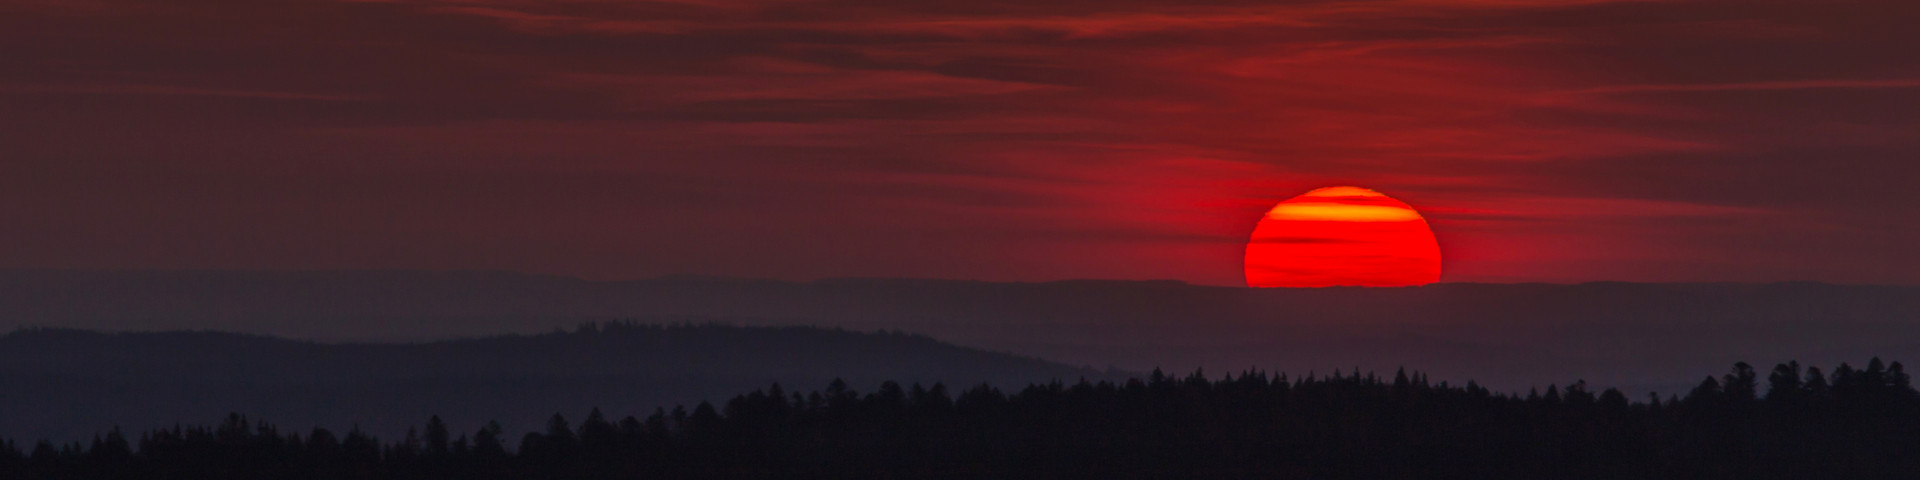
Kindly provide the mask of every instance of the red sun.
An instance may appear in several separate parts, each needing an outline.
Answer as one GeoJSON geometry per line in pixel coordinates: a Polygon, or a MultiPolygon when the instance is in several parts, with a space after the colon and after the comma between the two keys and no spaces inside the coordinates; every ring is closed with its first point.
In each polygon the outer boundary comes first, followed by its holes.
{"type": "Polygon", "coordinates": [[[1368,189],[1344,186],[1317,189],[1277,204],[1258,223],[1247,246],[1244,264],[1247,285],[1254,287],[1399,286],[1422,285],[1437,282],[1441,273],[1441,257],[1437,242],[1424,218],[1409,205],[1368,189]]]}

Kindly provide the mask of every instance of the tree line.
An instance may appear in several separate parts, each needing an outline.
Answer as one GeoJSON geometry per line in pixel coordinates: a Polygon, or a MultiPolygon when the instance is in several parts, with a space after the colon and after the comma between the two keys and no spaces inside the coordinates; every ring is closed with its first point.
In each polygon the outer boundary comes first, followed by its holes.
{"type": "Polygon", "coordinates": [[[726,400],[614,419],[595,410],[577,423],[556,413],[541,430],[510,439],[498,423],[458,432],[435,417],[398,440],[384,441],[355,430],[292,432],[235,413],[218,426],[174,427],[132,434],[116,429],[74,444],[0,442],[0,478],[43,480],[122,478],[149,479],[664,479],[1283,478],[1318,479],[1907,478],[1920,471],[1920,398],[1900,364],[1872,360],[1863,369],[1841,364],[1830,372],[1781,363],[1763,376],[1744,362],[1720,376],[1709,376],[1687,394],[1631,400],[1615,388],[1595,392],[1584,381],[1516,395],[1491,391],[1474,383],[1452,385],[1402,370],[1390,377],[1358,373],[1295,377],[1251,371],[1215,378],[1198,371],[1180,378],[1161,373],[1122,382],[1048,383],[1009,392],[983,385],[952,392],[946,386],[885,383],[873,392],[858,392],[839,380],[816,392],[789,392],[777,385],[726,400]]]}

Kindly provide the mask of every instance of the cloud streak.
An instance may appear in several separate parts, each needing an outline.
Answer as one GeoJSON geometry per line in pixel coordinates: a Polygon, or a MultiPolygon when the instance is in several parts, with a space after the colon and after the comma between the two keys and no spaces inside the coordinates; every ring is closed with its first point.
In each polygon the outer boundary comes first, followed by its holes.
{"type": "Polygon", "coordinates": [[[1918,229],[1886,221],[1920,215],[1920,194],[1902,183],[1918,175],[1920,88],[1910,56],[1920,37],[1904,20],[1920,13],[1912,1],[1854,0],[1820,5],[1768,0],[1606,1],[1403,0],[1263,2],[1071,1],[451,1],[220,0],[182,4],[113,1],[0,4],[0,106],[0,267],[362,268],[501,269],[619,278],[678,273],[776,277],[917,276],[1023,280],[1100,277],[1238,284],[1241,240],[1275,202],[1321,186],[1366,185],[1427,213],[1447,255],[1446,280],[1809,280],[1916,283],[1918,229]]]}
{"type": "Polygon", "coordinates": [[[1687,85],[1683,84],[1669,85],[1627,85],[1591,88],[1573,91],[1567,93],[1588,94],[1640,93],[1645,92],[1713,92],[1744,91],[1756,92],[1792,90],[1837,89],[1867,89],[1920,88],[1920,79],[1862,80],[1826,80],[1776,81],[1687,85]]]}

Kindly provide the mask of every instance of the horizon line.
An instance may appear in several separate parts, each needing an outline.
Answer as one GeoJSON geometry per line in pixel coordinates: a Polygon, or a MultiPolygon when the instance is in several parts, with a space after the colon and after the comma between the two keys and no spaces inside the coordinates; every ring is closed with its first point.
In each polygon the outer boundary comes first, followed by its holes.
{"type": "Polygon", "coordinates": [[[1758,285],[1807,284],[1866,287],[1920,287],[1916,284],[1842,282],[1806,279],[1780,280],[1695,280],[1661,281],[1601,279],[1572,281],[1529,280],[1525,281],[1442,281],[1423,285],[1387,286],[1343,285],[1320,287],[1253,287],[1242,285],[1199,283],[1186,280],[1165,278],[1065,278],[1045,280],[1005,280],[908,276],[832,276],[801,279],[688,273],[673,273],[642,277],[598,278],[571,274],[533,272],[499,269],[331,268],[250,269],[246,268],[78,268],[56,267],[0,267],[0,274],[35,273],[80,274],[170,274],[237,275],[366,274],[463,275],[489,275],[552,278],[591,283],[628,283],[666,281],[709,281],[814,284],[854,281],[884,281],[998,284],[1125,283],[1150,284],[1177,284],[1181,286],[1259,290],[1390,289],[1450,286],[1498,285],[1511,286],[1570,286],[1620,284],[1643,285],[1758,285]]]}

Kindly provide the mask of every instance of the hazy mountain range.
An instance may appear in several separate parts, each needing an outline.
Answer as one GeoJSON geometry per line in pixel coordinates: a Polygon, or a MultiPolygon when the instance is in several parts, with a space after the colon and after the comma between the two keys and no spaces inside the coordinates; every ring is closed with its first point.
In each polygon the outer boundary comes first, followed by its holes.
{"type": "Polygon", "coordinates": [[[1355,368],[1389,371],[1402,365],[1430,372],[1435,380],[1477,380],[1494,388],[1514,390],[1582,379],[1635,392],[1677,392],[1698,382],[1698,372],[1723,370],[1736,360],[1764,364],[1792,359],[1827,364],[1882,356],[1892,360],[1920,358],[1920,287],[1814,284],[1444,284],[1411,288],[1257,289],[1192,285],[1169,281],[1084,281],[1013,283],[929,280],[855,279],[797,282],[680,277],[602,283],[562,277],[480,272],[100,272],[0,271],[0,327],[30,325],[119,330],[207,329],[323,340],[412,340],[539,332],[588,320],[629,318],[650,322],[714,320],[739,325],[812,325],[862,330],[899,329],[962,345],[1105,369],[1237,370],[1255,367],[1296,373],[1355,368]]]}
{"type": "Polygon", "coordinates": [[[391,438],[435,414],[466,430],[497,420],[510,429],[535,429],[556,411],[578,416],[596,406],[615,416],[646,416],[657,408],[722,399],[777,383],[792,391],[816,391],[841,377],[854,389],[870,391],[887,379],[910,384],[945,382],[957,389],[984,383],[1007,386],[1119,376],[1034,359],[947,345],[922,336],[894,333],[864,333],[800,327],[646,326],[613,324],[562,332],[418,343],[321,343],[212,332],[106,333],[73,330],[27,329],[0,336],[0,438],[81,438],[117,425],[136,431],[182,423],[207,425],[234,411],[300,431],[320,425],[341,431],[355,426],[391,438]]]}

